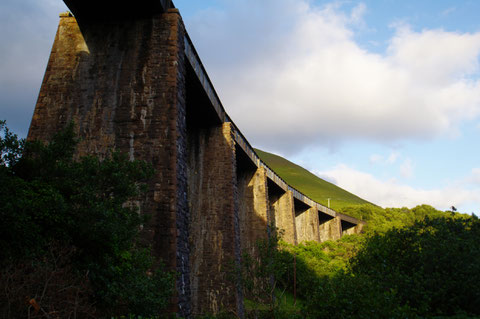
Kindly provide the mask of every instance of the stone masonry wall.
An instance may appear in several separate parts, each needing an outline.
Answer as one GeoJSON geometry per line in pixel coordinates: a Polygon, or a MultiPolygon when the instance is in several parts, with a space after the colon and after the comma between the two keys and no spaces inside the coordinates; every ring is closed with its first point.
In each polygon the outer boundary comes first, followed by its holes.
{"type": "Polygon", "coordinates": [[[266,239],[268,235],[268,215],[269,209],[268,200],[267,177],[264,167],[254,170],[238,173],[238,187],[239,209],[239,215],[241,246],[241,252],[247,252],[253,257],[256,253],[256,243],[260,240],[266,239]]]}
{"type": "Polygon", "coordinates": [[[291,244],[296,245],[297,243],[297,237],[295,223],[295,218],[294,203],[293,194],[291,191],[287,191],[277,199],[270,199],[270,208],[272,216],[276,226],[282,234],[282,239],[291,244]]]}
{"type": "Polygon", "coordinates": [[[150,183],[150,189],[140,204],[141,212],[152,216],[150,223],[143,228],[145,237],[153,246],[155,255],[164,260],[169,268],[175,270],[179,275],[177,282],[177,296],[173,302],[176,310],[183,316],[189,316],[190,308],[188,238],[188,216],[186,192],[186,159],[185,87],[184,26],[177,9],[173,9],[165,13],[150,18],[116,21],[90,22],[80,28],[74,18],[64,14],[61,19],[31,124],[28,139],[49,140],[53,134],[71,121],[75,122],[77,132],[82,140],[77,149],[77,155],[92,154],[104,156],[115,149],[128,154],[131,159],[142,159],[152,164],[156,172],[150,183]]]}
{"type": "MultiPolygon", "coordinates": [[[[307,240],[339,239],[342,234],[340,217],[335,218],[318,226],[318,212],[312,208],[296,214],[292,191],[272,190],[270,199],[265,168],[237,169],[236,152],[231,123],[216,124],[208,123],[187,124],[186,88],[188,79],[184,44],[185,28],[177,9],[170,9],[165,13],[148,18],[113,20],[99,22],[91,21],[79,26],[75,18],[67,14],[62,15],[28,135],[29,140],[38,139],[46,141],[71,121],[76,123],[76,131],[81,139],[75,156],[93,154],[103,157],[116,150],[126,153],[131,160],[140,159],[152,164],[155,174],[149,183],[149,191],[139,201],[140,212],[152,217],[143,230],[143,239],[153,245],[154,254],[178,274],[176,285],[177,293],[172,301],[172,309],[182,317],[224,311],[234,312],[243,318],[243,304],[242,289],[228,274],[234,264],[239,265],[241,249],[254,253],[255,241],[267,237],[268,221],[274,221],[276,227],[283,231],[283,239],[292,244],[307,240]]],[[[188,105],[197,108],[196,96],[193,92],[188,105]]],[[[199,115],[211,105],[198,105],[199,115]]],[[[360,232],[360,225],[345,232],[360,232]]]]}
{"type": "Polygon", "coordinates": [[[319,242],[320,240],[318,216],[318,210],[315,208],[310,208],[296,217],[296,222],[297,236],[298,244],[306,241],[315,241],[319,242]]]}
{"type": "Polygon", "coordinates": [[[193,314],[217,313],[221,311],[233,311],[239,313],[242,307],[241,296],[238,296],[238,288],[234,282],[228,278],[228,272],[239,258],[239,246],[240,240],[238,226],[238,211],[236,177],[235,147],[230,122],[216,127],[192,129],[188,131],[188,186],[189,208],[191,216],[190,241],[191,252],[190,257],[190,278],[192,293],[192,306],[193,314]]]}
{"type": "Polygon", "coordinates": [[[346,230],[344,230],[342,231],[342,235],[346,235],[359,234],[362,232],[364,225],[363,223],[359,223],[359,224],[346,230]]]}
{"type": "Polygon", "coordinates": [[[319,225],[319,227],[320,241],[323,242],[329,240],[336,240],[341,238],[342,234],[341,223],[341,219],[338,217],[336,217],[332,219],[319,225]]]}

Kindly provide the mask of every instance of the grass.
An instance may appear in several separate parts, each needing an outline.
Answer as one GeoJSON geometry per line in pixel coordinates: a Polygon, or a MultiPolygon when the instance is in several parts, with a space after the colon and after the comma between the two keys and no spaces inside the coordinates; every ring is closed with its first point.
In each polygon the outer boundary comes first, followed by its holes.
{"type": "Polygon", "coordinates": [[[344,207],[362,205],[371,203],[337,186],[318,177],[307,170],[277,155],[255,149],[259,157],[283,179],[290,185],[306,195],[324,206],[328,206],[328,198],[330,198],[330,207],[337,211],[344,207]]]}

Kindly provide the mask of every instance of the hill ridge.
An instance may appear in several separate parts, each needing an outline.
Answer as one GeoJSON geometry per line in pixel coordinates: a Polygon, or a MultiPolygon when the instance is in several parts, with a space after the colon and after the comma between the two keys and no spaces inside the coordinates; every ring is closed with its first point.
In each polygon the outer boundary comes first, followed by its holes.
{"type": "Polygon", "coordinates": [[[278,155],[254,148],[257,155],[283,179],[290,185],[315,201],[325,206],[328,206],[328,198],[330,198],[330,208],[337,211],[344,207],[362,205],[371,203],[350,192],[341,188],[340,187],[317,176],[303,167],[288,160],[278,155]]]}

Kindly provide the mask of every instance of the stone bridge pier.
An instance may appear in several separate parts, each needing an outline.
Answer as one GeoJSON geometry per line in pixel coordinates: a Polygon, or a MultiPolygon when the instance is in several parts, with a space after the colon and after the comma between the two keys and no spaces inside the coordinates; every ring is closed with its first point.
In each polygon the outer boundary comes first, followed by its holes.
{"type": "Polygon", "coordinates": [[[81,141],[76,152],[77,156],[92,154],[104,157],[114,150],[127,153],[130,159],[140,159],[152,164],[155,174],[149,183],[149,189],[140,202],[140,213],[151,216],[149,224],[144,227],[143,238],[153,246],[154,255],[178,274],[171,310],[183,317],[225,311],[243,316],[243,298],[241,285],[228,274],[234,264],[238,265],[243,251],[256,254],[256,242],[268,236],[269,224],[279,228],[285,241],[294,245],[306,241],[321,241],[340,238],[344,234],[358,233],[361,229],[362,222],[346,215],[342,215],[315,202],[290,186],[260,160],[249,143],[225,111],[185,29],[180,13],[169,1],[142,0],[134,10],[127,6],[120,6],[110,12],[107,7],[96,11],[94,1],[64,0],[76,17],[68,13],[62,14],[27,138],[49,141],[54,133],[73,121],[81,141]]]}

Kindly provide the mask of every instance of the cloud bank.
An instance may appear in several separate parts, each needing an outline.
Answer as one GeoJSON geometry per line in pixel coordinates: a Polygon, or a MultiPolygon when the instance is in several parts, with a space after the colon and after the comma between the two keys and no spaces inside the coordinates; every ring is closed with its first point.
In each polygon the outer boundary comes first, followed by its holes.
{"type": "Polygon", "coordinates": [[[336,185],[349,191],[371,202],[384,207],[412,207],[423,204],[428,204],[442,210],[446,210],[453,206],[457,207],[462,213],[471,213],[468,208],[474,207],[477,213],[480,206],[480,168],[473,169],[470,175],[462,179],[455,181],[441,188],[435,189],[424,189],[403,184],[394,179],[386,180],[381,180],[368,173],[356,170],[344,164],[340,164],[329,170],[313,172],[318,176],[335,182],[336,185]]]}
{"type": "Polygon", "coordinates": [[[366,27],[362,17],[366,9],[363,3],[346,13],[339,3],[317,6],[306,0],[267,0],[261,1],[244,0],[240,1],[225,1],[223,10],[205,10],[189,22],[188,28],[228,112],[250,141],[255,145],[285,154],[290,154],[312,144],[328,146],[354,139],[388,143],[412,139],[429,139],[437,136],[458,134],[461,122],[476,119],[480,111],[480,88],[478,59],[480,52],[480,33],[461,33],[433,30],[414,31],[407,25],[397,25],[384,53],[380,54],[367,51],[355,42],[355,32],[366,27]]]}

